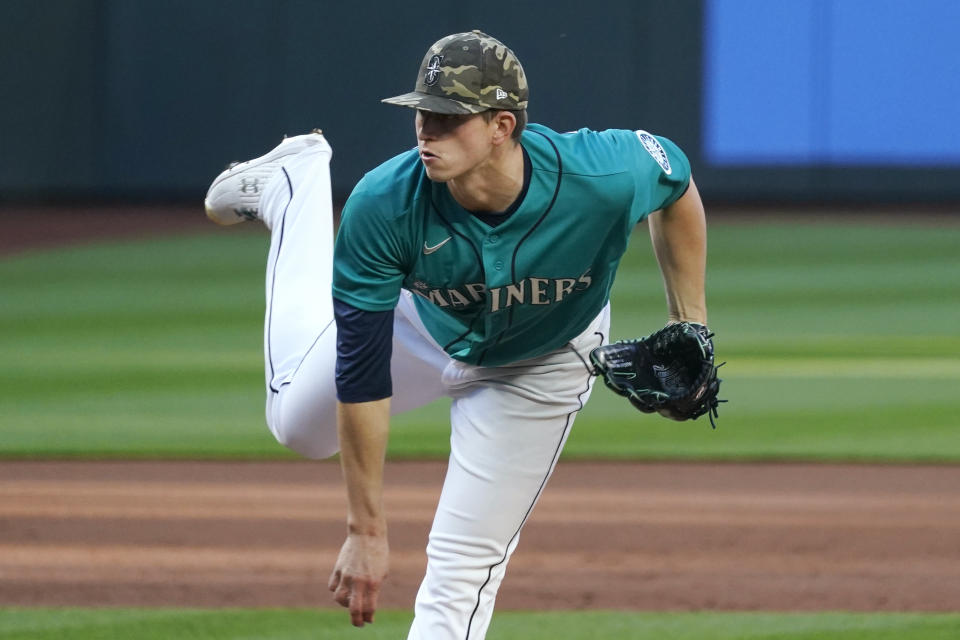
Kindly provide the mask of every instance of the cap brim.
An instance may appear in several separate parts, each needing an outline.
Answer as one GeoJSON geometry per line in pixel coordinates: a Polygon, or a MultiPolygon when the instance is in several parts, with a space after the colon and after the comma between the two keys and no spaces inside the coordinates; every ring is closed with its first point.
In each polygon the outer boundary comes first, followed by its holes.
{"type": "Polygon", "coordinates": [[[489,110],[489,107],[466,103],[448,98],[416,92],[409,93],[381,100],[385,103],[443,114],[460,115],[478,113],[489,110]]]}

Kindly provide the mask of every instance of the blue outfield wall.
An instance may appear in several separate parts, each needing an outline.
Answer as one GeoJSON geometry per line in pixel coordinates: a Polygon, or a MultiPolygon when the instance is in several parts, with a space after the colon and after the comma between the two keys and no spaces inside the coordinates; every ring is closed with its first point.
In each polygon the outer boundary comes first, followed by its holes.
{"type": "Polygon", "coordinates": [[[5,63],[5,81],[0,89],[0,200],[68,198],[201,199],[209,180],[229,161],[259,155],[286,135],[322,127],[334,146],[333,180],[336,197],[343,198],[367,169],[414,144],[411,111],[379,103],[381,98],[410,90],[426,46],[447,33],[479,27],[508,43],[523,61],[531,86],[530,119],[558,129],[623,127],[642,128],[671,137],[689,154],[706,200],[960,201],[960,153],[956,138],[957,50],[944,30],[957,23],[960,4],[947,0],[641,0],[518,0],[506,10],[488,4],[446,5],[424,1],[343,3],[314,0],[5,0],[0,30],[0,57],[5,63]],[[847,41],[848,30],[858,30],[860,41],[847,41]],[[870,108],[845,109],[852,101],[870,108]]]}
{"type": "Polygon", "coordinates": [[[956,36],[960,23],[960,2],[949,0],[797,0],[782,3],[765,0],[707,0],[704,22],[704,160],[716,166],[914,166],[921,167],[960,167],[960,49],[956,36]]]}

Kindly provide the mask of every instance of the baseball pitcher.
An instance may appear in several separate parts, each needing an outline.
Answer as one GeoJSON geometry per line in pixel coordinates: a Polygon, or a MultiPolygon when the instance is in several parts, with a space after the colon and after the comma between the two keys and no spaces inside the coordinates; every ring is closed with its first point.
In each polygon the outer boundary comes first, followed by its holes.
{"type": "Polygon", "coordinates": [[[706,239],[704,212],[685,156],[671,141],[640,130],[558,132],[527,122],[528,88],[521,64],[509,47],[477,30],[447,36],[431,46],[422,60],[414,91],[383,101],[412,109],[417,146],[381,164],[362,179],[347,200],[334,244],[329,176],[331,148],[320,132],[287,139],[265,156],[233,166],[216,178],[206,197],[207,216],[223,225],[258,218],[272,231],[266,278],[265,355],[267,425],[280,442],[311,459],[340,453],[348,499],[348,534],[328,583],[335,601],[348,609],[354,626],[373,622],[379,591],[388,570],[387,524],[382,503],[383,470],[390,416],[445,396],[452,398],[450,463],[427,546],[428,567],[417,596],[410,640],[483,639],[509,559],[598,375],[640,410],[682,420],[716,412],[718,387],[704,294],[706,239]],[[668,327],[643,340],[608,345],[610,287],[634,226],[646,218],[666,290],[668,327]]]}

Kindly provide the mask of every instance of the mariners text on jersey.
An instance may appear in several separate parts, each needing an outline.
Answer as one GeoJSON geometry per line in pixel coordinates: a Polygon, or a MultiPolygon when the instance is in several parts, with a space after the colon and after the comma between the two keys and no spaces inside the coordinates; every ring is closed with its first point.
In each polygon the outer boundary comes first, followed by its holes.
{"type": "Polygon", "coordinates": [[[590,274],[584,274],[577,278],[528,278],[520,282],[488,290],[483,282],[466,284],[460,289],[455,288],[451,289],[432,288],[426,283],[420,280],[414,282],[412,291],[436,306],[478,310],[484,306],[489,314],[510,308],[514,304],[525,304],[542,305],[560,302],[568,295],[575,291],[585,289],[593,282],[590,274]]]}
{"type": "Polygon", "coordinates": [[[394,307],[402,287],[414,293],[419,315],[432,336],[452,357],[472,364],[497,365],[529,358],[557,349],[582,331],[607,303],[615,272],[635,225],[650,213],[672,203],[684,193],[690,180],[689,162],[670,140],[631,130],[580,131],[562,134],[532,123],[521,138],[533,168],[526,193],[513,215],[494,227],[459,206],[444,184],[429,181],[415,149],[395,157],[367,174],[352,192],[343,212],[335,250],[333,296],[363,310],[384,311],[394,307]]]}

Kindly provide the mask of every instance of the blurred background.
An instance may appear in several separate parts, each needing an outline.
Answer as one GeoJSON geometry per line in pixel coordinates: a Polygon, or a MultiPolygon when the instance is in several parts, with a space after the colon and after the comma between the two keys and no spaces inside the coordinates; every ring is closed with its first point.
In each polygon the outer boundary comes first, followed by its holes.
{"type": "Polygon", "coordinates": [[[426,46],[446,34],[479,27],[510,45],[524,64],[531,85],[530,119],[557,129],[643,128],[674,139],[690,155],[701,191],[711,203],[779,202],[956,202],[960,197],[960,62],[955,35],[960,19],[960,4],[952,0],[592,0],[587,11],[580,0],[519,0],[507,8],[477,3],[369,0],[361,4],[314,0],[2,0],[0,57],[5,63],[0,105],[0,197],[5,201],[65,199],[200,200],[210,180],[230,160],[245,159],[271,148],[281,136],[323,127],[335,150],[333,176],[336,195],[341,201],[364,172],[414,143],[411,112],[379,103],[380,99],[411,90],[426,46]]]}
{"type": "MultiPolygon", "coordinates": [[[[228,162],[259,156],[285,135],[322,127],[334,147],[334,195],[341,203],[364,172],[414,144],[413,111],[379,103],[413,87],[422,56],[432,42],[451,32],[480,28],[507,42],[521,58],[530,81],[530,118],[555,129],[637,127],[674,139],[687,153],[709,213],[708,301],[730,402],[716,435],[645,420],[640,438],[636,413],[608,393],[595,394],[566,450],[570,456],[958,460],[960,280],[960,50],[955,42],[960,6],[955,0],[593,0],[522,0],[511,4],[292,0],[1,0],[0,55],[5,63],[0,102],[0,396],[0,455],[285,456],[263,425],[262,362],[263,267],[268,238],[261,224],[218,229],[203,217],[201,202],[209,182],[228,162]]],[[[662,283],[642,224],[615,283],[613,338],[643,336],[665,322],[662,283]]],[[[393,455],[445,457],[448,423],[444,403],[400,418],[393,455]]]]}

